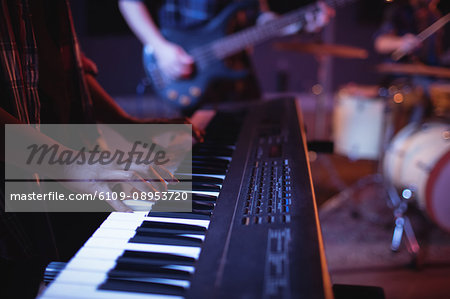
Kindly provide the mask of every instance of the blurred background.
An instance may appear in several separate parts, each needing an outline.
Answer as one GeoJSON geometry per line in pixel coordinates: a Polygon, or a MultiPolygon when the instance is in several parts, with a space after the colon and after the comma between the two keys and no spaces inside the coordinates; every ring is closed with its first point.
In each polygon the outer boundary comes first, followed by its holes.
{"type": "MultiPolygon", "coordinates": [[[[329,269],[333,283],[380,286],[384,289],[387,298],[448,298],[450,291],[450,235],[436,227],[421,211],[412,209],[410,217],[422,250],[420,256],[410,255],[404,241],[397,252],[391,251],[391,240],[395,225],[393,211],[388,205],[387,195],[376,175],[379,168],[379,160],[340,154],[324,154],[311,151],[310,155],[316,198],[319,205],[322,228],[329,269]]],[[[371,0],[357,2],[336,9],[336,16],[326,28],[319,33],[287,36],[268,41],[251,49],[251,58],[261,87],[266,97],[279,93],[295,94],[299,99],[303,110],[308,139],[333,140],[333,128],[332,119],[336,95],[342,86],[352,83],[360,85],[378,85],[383,76],[375,70],[384,58],[374,52],[374,36],[383,18],[383,12],[393,1],[371,0]],[[279,42],[313,42],[354,47],[367,52],[367,58],[347,58],[328,56],[318,56],[302,51],[283,51],[275,47],[279,42]],[[321,100],[320,117],[317,110],[318,96],[321,100]],[[323,131],[317,134],[317,125],[323,126],[323,131]]],[[[142,49],[141,44],[128,28],[119,11],[116,0],[71,0],[72,11],[82,50],[97,64],[99,70],[98,79],[101,84],[117,101],[128,112],[137,116],[173,116],[173,112],[164,108],[148,88],[142,97],[136,94],[136,88],[145,76],[141,58],[142,49]]],[[[272,8],[279,14],[306,3],[307,1],[273,1],[272,8]]]]}

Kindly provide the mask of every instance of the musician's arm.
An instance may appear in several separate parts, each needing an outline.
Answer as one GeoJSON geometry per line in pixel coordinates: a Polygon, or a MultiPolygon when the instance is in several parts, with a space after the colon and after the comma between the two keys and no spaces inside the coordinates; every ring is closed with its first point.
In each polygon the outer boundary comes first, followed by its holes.
{"type": "Polygon", "coordinates": [[[140,1],[132,0],[119,0],[119,8],[127,23],[131,29],[145,47],[149,47],[153,50],[160,68],[167,76],[174,78],[187,77],[193,72],[193,58],[189,55],[179,46],[167,40],[161,33],[144,3],[140,1]]]}
{"type": "Polygon", "coordinates": [[[398,13],[401,8],[397,6],[392,6],[387,9],[384,14],[383,19],[384,19],[380,27],[375,34],[374,39],[374,47],[377,52],[381,54],[390,54],[396,51],[403,51],[404,53],[408,53],[420,46],[420,43],[416,37],[416,36],[410,33],[404,35],[400,35],[399,32],[408,32],[406,26],[399,27],[400,25],[396,21],[399,17],[398,13]]]}
{"type": "Polygon", "coordinates": [[[144,3],[140,1],[124,0],[119,0],[119,8],[123,16],[130,28],[140,41],[145,45],[149,44],[155,46],[166,42],[165,38],[161,34],[158,28],[152,18],[144,3]]]}
{"type": "MultiPolygon", "coordinates": [[[[139,191],[147,192],[152,191],[166,191],[165,181],[174,177],[167,171],[158,166],[153,166],[138,165],[134,163],[130,163],[130,170],[125,170],[119,165],[113,163],[105,164],[96,163],[92,164],[84,162],[78,163],[73,163],[59,167],[47,167],[44,161],[42,168],[39,164],[27,163],[23,160],[23,156],[11,153],[5,158],[5,145],[1,149],[0,161],[17,166],[30,173],[36,173],[53,179],[62,180],[62,185],[74,192],[95,194],[98,192],[112,192],[111,187],[105,180],[115,180],[122,181],[139,191]],[[164,184],[157,184],[152,186],[132,181],[137,175],[148,178],[154,178],[156,182],[164,182],[164,184]],[[73,178],[81,178],[90,179],[89,183],[83,182],[79,182],[73,178]]],[[[15,144],[14,150],[26,150],[31,144],[51,146],[56,145],[55,157],[61,157],[65,155],[70,151],[75,158],[78,152],[67,147],[31,126],[27,126],[18,119],[0,107],[0,115],[2,127],[5,128],[6,124],[23,124],[24,126],[14,128],[15,144]]],[[[107,201],[116,211],[131,212],[132,210],[119,200],[107,201]]],[[[0,135],[5,141],[5,129],[3,129],[0,135]]]]}
{"type": "Polygon", "coordinates": [[[387,33],[378,36],[375,40],[374,46],[376,51],[381,54],[389,54],[395,51],[401,51],[405,53],[409,53],[415,49],[420,46],[420,41],[415,35],[411,34],[406,34],[402,36],[395,35],[394,33],[387,33]]]}
{"type": "MultiPolygon", "coordinates": [[[[143,118],[143,119],[134,117],[125,112],[103,88],[91,73],[86,75],[86,80],[93,103],[95,117],[97,121],[104,123],[127,124],[133,123],[142,124],[191,124],[189,119],[185,118],[168,119],[156,118],[143,118]]],[[[201,142],[203,139],[203,131],[192,125],[192,130],[193,136],[196,140],[201,142]]]]}

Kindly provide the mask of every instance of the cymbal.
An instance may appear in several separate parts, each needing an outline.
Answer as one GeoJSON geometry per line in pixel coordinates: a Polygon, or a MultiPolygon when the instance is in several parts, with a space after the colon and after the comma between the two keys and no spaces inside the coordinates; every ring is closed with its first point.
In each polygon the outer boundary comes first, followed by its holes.
{"type": "Polygon", "coordinates": [[[361,48],[344,45],[335,44],[315,43],[306,43],[295,41],[289,41],[287,42],[277,42],[273,45],[275,49],[281,51],[293,51],[311,54],[318,55],[328,55],[342,58],[365,59],[369,56],[367,50],[361,48]]]}
{"type": "Polygon", "coordinates": [[[383,63],[376,66],[377,72],[392,74],[417,75],[429,76],[433,77],[446,78],[450,78],[450,68],[431,66],[420,64],[391,63],[383,63]]]}

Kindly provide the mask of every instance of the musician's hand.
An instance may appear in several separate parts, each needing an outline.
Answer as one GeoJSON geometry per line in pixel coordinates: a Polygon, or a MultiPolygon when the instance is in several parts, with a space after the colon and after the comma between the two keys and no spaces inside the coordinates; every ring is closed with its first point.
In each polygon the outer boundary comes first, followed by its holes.
{"type": "Polygon", "coordinates": [[[420,47],[421,43],[419,39],[415,35],[411,34],[404,34],[400,39],[398,50],[399,51],[405,54],[408,54],[412,52],[419,47],[420,47]]]}
{"type": "MultiPolygon", "coordinates": [[[[134,192],[146,192],[167,191],[167,182],[176,182],[177,180],[171,173],[162,166],[158,165],[153,165],[137,164],[132,162],[129,169],[125,170],[123,165],[118,165],[114,163],[105,165],[97,164],[87,164],[79,165],[75,163],[66,166],[58,178],[63,179],[63,185],[67,188],[75,192],[84,193],[100,196],[101,193],[106,198],[113,198],[112,194],[114,186],[119,183],[129,185],[128,189],[134,192]]],[[[125,212],[131,212],[133,211],[118,198],[117,200],[106,200],[116,211],[125,212]]],[[[126,194],[129,198],[133,198],[132,194],[126,194]]]]}
{"type": "MultiPolygon", "coordinates": [[[[258,25],[262,25],[278,18],[280,16],[276,13],[271,11],[268,11],[261,13],[258,17],[256,22],[258,25]]],[[[282,29],[281,34],[282,35],[289,35],[294,34],[300,31],[302,27],[302,23],[296,23],[289,25],[282,29]]]]}
{"type": "Polygon", "coordinates": [[[155,54],[159,68],[170,78],[174,79],[187,78],[191,75],[193,71],[194,61],[192,57],[181,47],[177,45],[167,41],[166,41],[155,47],[155,54]]]}
{"type": "MultiPolygon", "coordinates": [[[[308,32],[315,32],[317,31],[329,23],[330,19],[335,16],[335,10],[323,2],[318,2],[318,8],[319,8],[318,12],[312,13],[313,12],[306,13],[305,18],[306,23],[305,26],[301,23],[295,23],[287,26],[281,31],[282,35],[287,35],[294,34],[300,31],[304,27],[304,30],[308,32]]],[[[261,13],[257,20],[257,24],[261,25],[271,21],[279,17],[278,14],[271,11],[267,11],[262,13],[261,13]]]]}
{"type": "Polygon", "coordinates": [[[325,3],[321,1],[322,2],[318,2],[318,5],[319,11],[315,13],[306,13],[305,17],[306,21],[305,31],[310,32],[316,32],[329,23],[330,19],[335,16],[335,10],[329,6],[325,3]]]}
{"type": "Polygon", "coordinates": [[[189,118],[185,117],[180,118],[168,119],[169,124],[170,123],[177,124],[184,124],[191,125],[192,127],[192,137],[198,142],[203,142],[204,140],[205,131],[198,128],[197,126],[193,125],[189,118]]]}
{"type": "Polygon", "coordinates": [[[149,124],[188,124],[192,125],[192,137],[198,142],[203,142],[205,133],[204,130],[199,129],[198,127],[192,124],[189,118],[185,117],[180,117],[182,118],[160,119],[155,118],[153,119],[146,119],[130,118],[130,123],[149,124]]]}

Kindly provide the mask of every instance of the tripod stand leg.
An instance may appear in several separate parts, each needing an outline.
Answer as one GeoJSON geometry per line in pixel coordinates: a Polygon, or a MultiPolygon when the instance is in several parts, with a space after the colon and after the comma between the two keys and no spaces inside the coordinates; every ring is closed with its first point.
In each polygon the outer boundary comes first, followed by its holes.
{"type": "Polygon", "coordinates": [[[408,251],[414,256],[416,257],[419,255],[420,247],[419,245],[409,218],[405,216],[404,218],[405,218],[404,228],[407,244],[408,251]]]}

